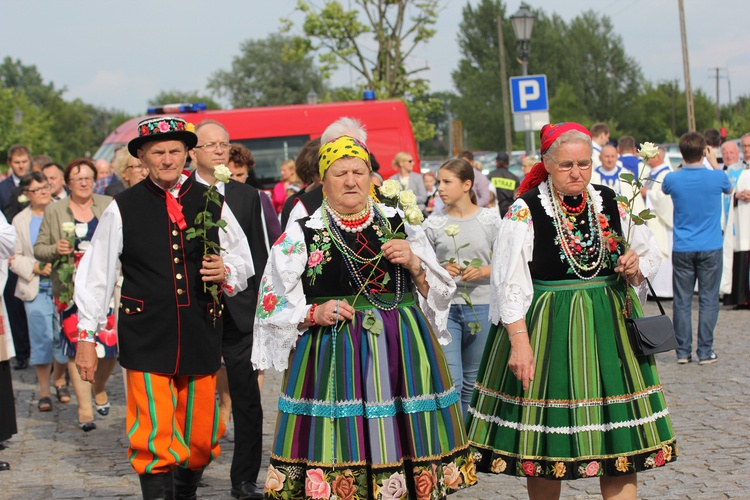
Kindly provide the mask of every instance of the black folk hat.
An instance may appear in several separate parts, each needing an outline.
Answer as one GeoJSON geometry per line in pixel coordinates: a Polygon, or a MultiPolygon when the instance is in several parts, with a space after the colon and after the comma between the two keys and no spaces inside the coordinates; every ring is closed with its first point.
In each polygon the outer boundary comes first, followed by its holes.
{"type": "Polygon", "coordinates": [[[128,150],[133,157],[137,157],[137,152],[143,144],[154,141],[179,140],[185,143],[188,150],[192,149],[197,143],[197,137],[195,133],[193,124],[177,117],[164,116],[142,120],[138,125],[138,136],[130,141],[128,145],[128,150]]]}

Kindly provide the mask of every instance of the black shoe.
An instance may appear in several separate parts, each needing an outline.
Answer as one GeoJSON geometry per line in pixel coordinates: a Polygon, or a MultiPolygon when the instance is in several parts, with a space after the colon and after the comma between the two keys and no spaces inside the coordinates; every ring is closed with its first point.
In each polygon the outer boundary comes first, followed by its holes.
{"type": "Polygon", "coordinates": [[[246,481],[241,483],[237,486],[232,486],[231,493],[232,497],[242,499],[240,500],[255,499],[261,499],[264,497],[262,489],[257,486],[255,482],[246,481]]]}
{"type": "Polygon", "coordinates": [[[22,370],[27,369],[29,365],[29,361],[28,358],[15,358],[15,362],[13,366],[14,370],[22,370]]]}
{"type": "Polygon", "coordinates": [[[85,432],[89,432],[96,429],[96,423],[92,421],[92,422],[81,423],[81,422],[78,423],[78,427],[85,432]]]}
{"type": "Polygon", "coordinates": [[[8,462],[0,461],[0,471],[5,471],[10,470],[10,465],[8,462]]]}
{"type": "Polygon", "coordinates": [[[203,474],[203,469],[199,470],[193,470],[180,467],[175,467],[173,471],[174,479],[174,500],[196,500],[197,498],[196,491],[203,474]]]}

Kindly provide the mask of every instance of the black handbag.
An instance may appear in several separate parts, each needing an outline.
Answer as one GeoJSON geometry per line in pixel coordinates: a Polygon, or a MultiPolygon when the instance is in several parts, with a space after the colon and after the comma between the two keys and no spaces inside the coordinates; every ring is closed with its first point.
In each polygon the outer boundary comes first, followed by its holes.
{"type": "MultiPolygon", "coordinates": [[[[672,322],[665,312],[653,289],[649,280],[647,278],[647,282],[652,295],[655,299],[660,310],[661,314],[656,316],[636,318],[626,318],[625,322],[631,345],[636,356],[644,356],[674,350],[678,346],[672,322]]],[[[628,311],[630,311],[630,300],[629,293],[626,292],[626,303],[628,303],[628,311]]]]}

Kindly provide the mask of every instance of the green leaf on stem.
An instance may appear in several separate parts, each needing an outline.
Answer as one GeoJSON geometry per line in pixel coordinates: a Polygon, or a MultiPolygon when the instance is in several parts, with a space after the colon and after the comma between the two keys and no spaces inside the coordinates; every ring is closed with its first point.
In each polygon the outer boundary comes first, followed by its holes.
{"type": "Polygon", "coordinates": [[[375,335],[379,335],[383,330],[383,321],[376,317],[372,309],[366,311],[365,316],[363,320],[363,329],[367,330],[371,333],[375,335]]]}
{"type": "Polygon", "coordinates": [[[391,277],[389,273],[386,273],[383,278],[382,283],[381,281],[382,286],[384,286],[391,281],[391,277]]]}
{"type": "Polygon", "coordinates": [[[470,306],[471,307],[473,307],[469,294],[465,291],[458,291],[457,294],[458,295],[465,300],[466,304],[470,306]]]}
{"type": "Polygon", "coordinates": [[[483,262],[482,260],[478,258],[475,258],[471,260],[468,265],[475,268],[479,268],[481,267],[483,262]]]}
{"type": "Polygon", "coordinates": [[[624,173],[620,174],[620,179],[623,180],[628,183],[633,183],[631,182],[635,181],[635,177],[632,173],[626,172],[628,173],[624,173]]]}

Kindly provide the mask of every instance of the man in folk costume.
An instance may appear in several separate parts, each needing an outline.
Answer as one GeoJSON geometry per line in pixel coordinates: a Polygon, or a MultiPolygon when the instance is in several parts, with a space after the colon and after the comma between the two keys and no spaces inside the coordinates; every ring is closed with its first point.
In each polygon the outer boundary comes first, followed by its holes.
{"type": "Polygon", "coordinates": [[[663,258],[658,272],[651,282],[657,296],[661,298],[672,298],[673,294],[672,287],[672,266],[671,259],[673,240],[673,205],[671,197],[662,191],[661,186],[665,176],[672,171],[670,165],[665,161],[666,151],[662,146],[658,146],[658,155],[648,160],[647,164],[650,171],[644,187],[646,194],[646,207],[652,210],[655,218],[647,220],[647,224],[654,234],[663,258]]]}
{"type": "Polygon", "coordinates": [[[173,498],[192,498],[205,467],[221,453],[217,438],[224,432],[215,399],[215,376],[221,362],[222,308],[210,292],[210,286],[217,285],[219,294],[233,295],[245,288],[254,271],[248,246],[238,222],[220,195],[214,193],[220,203],[208,203],[208,187],[193,181],[183,170],[189,150],[198,142],[191,126],[180,118],[166,116],[144,120],[138,124],[138,136],[130,142],[127,149],[149,169],[149,178],[118,194],[103,214],[90,245],[77,271],[75,300],[79,308],[79,344],[76,362],[81,377],[92,383],[97,363],[94,339],[106,322],[106,313],[121,270],[123,279],[118,328],[121,365],[127,370],[127,426],[130,462],[139,475],[144,499],[173,498]],[[223,231],[217,225],[206,227],[204,236],[188,240],[188,228],[198,216],[227,222],[223,231]],[[209,251],[219,245],[218,255],[209,251]]]}
{"type": "MultiPolygon", "coordinates": [[[[224,328],[222,339],[222,349],[231,403],[231,413],[234,417],[235,443],[230,472],[232,496],[243,500],[263,498],[262,488],[257,487],[256,483],[262,460],[263,417],[257,371],[253,367],[251,361],[254,315],[261,278],[260,273],[250,278],[249,286],[243,291],[225,299],[224,328]]],[[[216,189],[225,197],[226,204],[233,210],[250,245],[254,268],[260,271],[265,268],[269,250],[260,193],[256,188],[237,180],[217,181],[214,175],[217,166],[227,164],[229,160],[229,133],[221,123],[209,119],[198,124],[195,131],[198,138],[198,144],[190,153],[196,169],[191,176],[196,182],[206,185],[215,182],[216,189]]]]}

